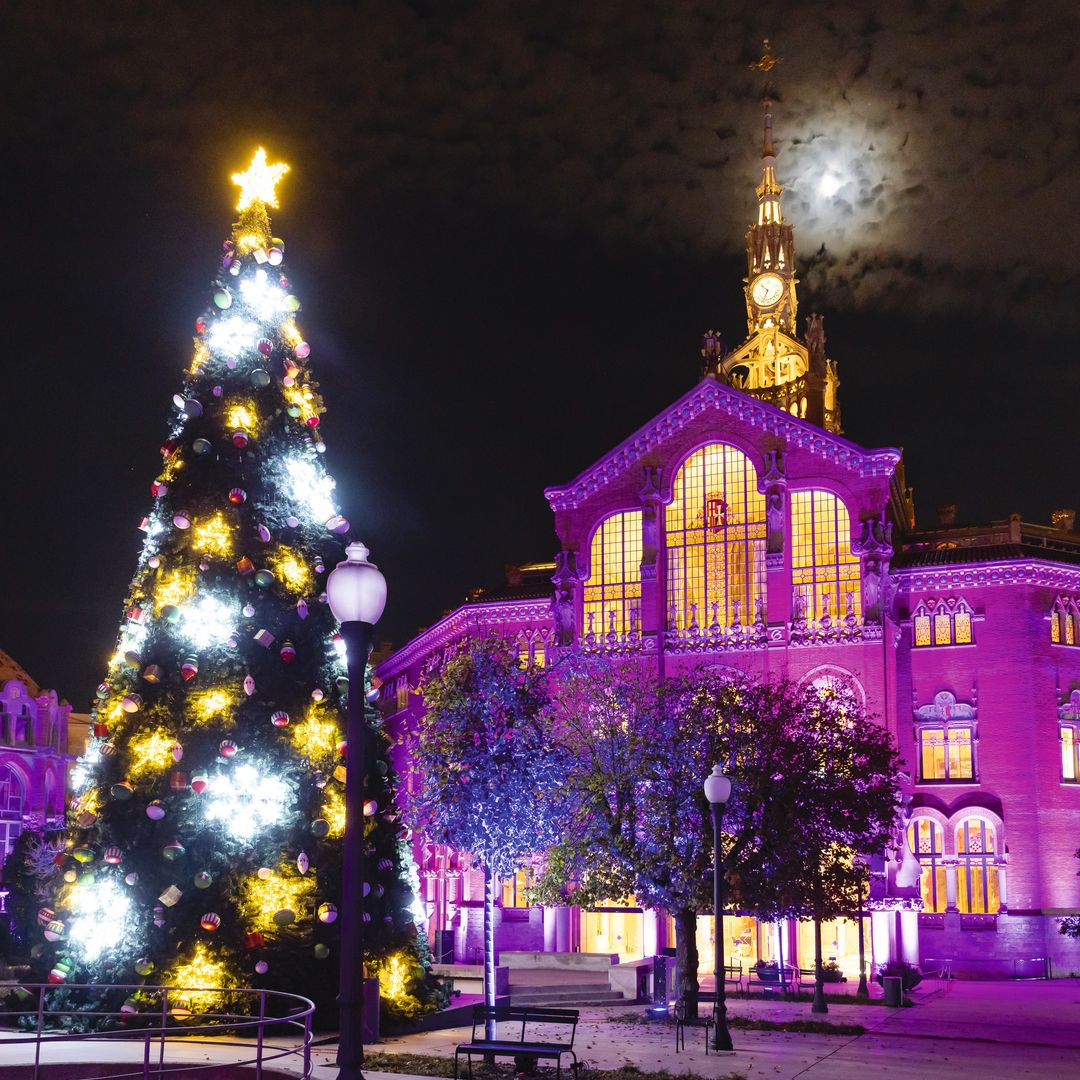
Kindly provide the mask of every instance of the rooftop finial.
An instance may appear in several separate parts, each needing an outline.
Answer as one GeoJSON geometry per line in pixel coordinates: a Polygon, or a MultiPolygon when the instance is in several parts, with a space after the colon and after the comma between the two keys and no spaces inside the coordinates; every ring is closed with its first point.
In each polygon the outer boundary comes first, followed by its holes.
{"type": "Polygon", "coordinates": [[[767,158],[776,157],[773,143],[771,107],[773,91],[769,75],[773,69],[782,59],[772,53],[769,39],[765,38],[763,42],[763,49],[762,54],[755,62],[750,65],[751,70],[762,72],[766,77],[762,101],[764,112],[764,127],[762,157],[767,158]]]}

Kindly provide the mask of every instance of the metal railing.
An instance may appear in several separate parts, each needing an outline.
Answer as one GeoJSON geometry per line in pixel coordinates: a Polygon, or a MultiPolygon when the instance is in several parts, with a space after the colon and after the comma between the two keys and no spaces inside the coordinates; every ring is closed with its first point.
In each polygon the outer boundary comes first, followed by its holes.
{"type": "MultiPolygon", "coordinates": [[[[33,1061],[17,1059],[5,1052],[6,1063],[32,1069],[33,1080],[38,1080],[45,1066],[42,1050],[82,1042],[125,1043],[120,1068],[129,1063],[137,1067],[125,1072],[108,1071],[85,1080],[117,1080],[122,1077],[162,1080],[172,1073],[205,1069],[210,1078],[222,1067],[254,1066],[254,1080],[262,1080],[264,1064],[294,1058],[302,1059],[301,1080],[310,1080],[314,1002],[298,995],[263,989],[148,986],[142,984],[22,984],[11,988],[24,1003],[23,1009],[0,1010],[0,1047],[33,1046],[33,1061]],[[81,1007],[72,1001],[81,990],[97,996],[111,992],[139,995],[140,1003],[153,1002],[153,1008],[139,1009],[137,1005],[113,1012],[81,1007]],[[168,1060],[167,1050],[195,1045],[227,1051],[237,1050],[237,1055],[214,1053],[207,1062],[168,1060]],[[211,994],[224,1011],[192,1011],[192,1002],[202,1001],[211,994]],[[62,1029],[73,1021],[100,1029],[76,1032],[62,1029]],[[64,1007],[49,1008],[49,993],[64,996],[64,1007]],[[233,1008],[238,999],[247,1008],[233,1008]]],[[[102,1062],[102,1053],[97,1050],[92,1061],[102,1062]]],[[[63,1062],[73,1063],[70,1053],[63,1062]]]]}

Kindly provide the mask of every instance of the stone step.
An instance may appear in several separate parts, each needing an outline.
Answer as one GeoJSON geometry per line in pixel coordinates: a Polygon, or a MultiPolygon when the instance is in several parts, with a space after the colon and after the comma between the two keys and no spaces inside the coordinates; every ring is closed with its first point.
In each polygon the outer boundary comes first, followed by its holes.
{"type": "Polygon", "coordinates": [[[626,1003],[624,997],[618,991],[590,989],[575,992],[571,989],[539,992],[531,988],[527,991],[520,993],[511,992],[510,1003],[514,1006],[558,1007],[565,1006],[600,1006],[626,1003]]]}

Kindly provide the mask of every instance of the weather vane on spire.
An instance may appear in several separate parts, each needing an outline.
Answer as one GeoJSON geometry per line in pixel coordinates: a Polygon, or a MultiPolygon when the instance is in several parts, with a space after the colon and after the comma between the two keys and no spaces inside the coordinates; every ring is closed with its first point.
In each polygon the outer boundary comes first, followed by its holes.
{"type": "Polygon", "coordinates": [[[259,202],[271,208],[278,208],[276,185],[289,170],[289,166],[284,163],[268,165],[266,151],[260,146],[253,156],[250,166],[244,172],[234,173],[231,177],[232,182],[242,189],[236,209],[242,212],[259,202]]]}
{"type": "Polygon", "coordinates": [[[772,54],[769,39],[766,37],[763,41],[763,52],[760,58],[750,65],[751,70],[756,70],[768,75],[771,71],[782,59],[772,54]]]}

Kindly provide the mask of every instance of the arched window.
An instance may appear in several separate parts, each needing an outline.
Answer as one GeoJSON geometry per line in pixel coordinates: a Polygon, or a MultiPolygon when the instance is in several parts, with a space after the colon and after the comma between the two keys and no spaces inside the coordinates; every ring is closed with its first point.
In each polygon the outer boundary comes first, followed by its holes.
{"type": "Polygon", "coordinates": [[[791,496],[793,586],[803,600],[803,609],[808,618],[819,618],[828,613],[833,619],[846,616],[850,597],[851,609],[857,619],[861,619],[860,559],[851,551],[851,534],[849,513],[843,501],[830,492],[820,490],[794,491],[791,496]]]}
{"type": "Polygon", "coordinates": [[[723,628],[732,626],[737,608],[741,623],[748,624],[756,618],[758,600],[764,601],[766,516],[764,495],[759,494],[757,472],[747,456],[733,446],[718,443],[709,445],[689,456],[675,476],[672,501],[666,512],[668,628],[684,628],[695,623],[703,629],[715,622],[723,628]]]}
{"type": "Polygon", "coordinates": [[[0,856],[7,857],[22,830],[23,818],[24,792],[22,779],[15,769],[8,765],[0,765],[0,856]]]}
{"type": "Polygon", "coordinates": [[[925,912],[945,912],[947,905],[946,871],[942,861],[943,853],[943,832],[941,827],[934,819],[919,817],[910,824],[908,830],[909,846],[921,865],[921,893],[925,912]]]}
{"type": "Polygon", "coordinates": [[[957,905],[960,913],[973,913],[994,914],[1000,909],[995,832],[992,822],[980,817],[970,817],[961,822],[956,828],[957,874],[957,905]]]}
{"type": "Polygon", "coordinates": [[[600,636],[612,630],[618,633],[626,633],[633,629],[640,629],[642,534],[642,511],[636,510],[617,513],[604,519],[593,534],[590,550],[590,575],[583,585],[585,632],[600,636]]]}
{"type": "Polygon", "coordinates": [[[1062,597],[1058,597],[1051,611],[1051,643],[1075,646],[1079,642],[1077,609],[1074,601],[1062,597]]]}
{"type": "Polygon", "coordinates": [[[919,604],[913,614],[913,637],[915,647],[959,645],[972,644],[972,609],[963,599],[951,598],[947,600],[928,600],[919,604]]]}

